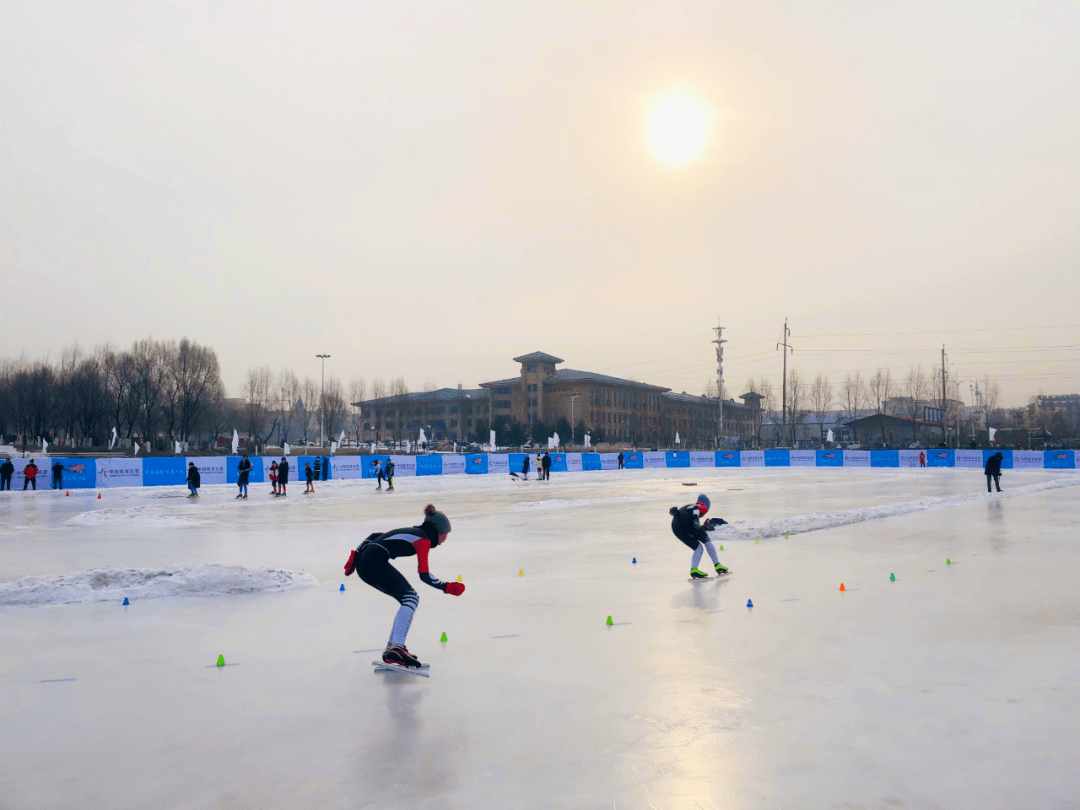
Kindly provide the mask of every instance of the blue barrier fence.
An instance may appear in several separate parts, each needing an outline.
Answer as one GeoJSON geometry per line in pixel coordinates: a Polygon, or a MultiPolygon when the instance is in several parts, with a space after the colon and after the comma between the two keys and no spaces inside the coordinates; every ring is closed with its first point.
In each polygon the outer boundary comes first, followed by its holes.
{"type": "MultiPolygon", "coordinates": [[[[940,467],[982,469],[992,450],[797,450],[775,449],[751,451],[624,451],[623,466],[628,469],[712,467],[869,467],[873,468],[940,467]]],[[[196,464],[203,485],[237,482],[239,457],[224,457],[78,458],[48,457],[39,460],[38,484],[45,489],[56,461],[63,465],[62,488],[67,489],[144,486],[184,485],[189,463],[196,464]]],[[[394,460],[396,477],[461,474],[520,474],[527,454],[531,473],[536,474],[536,454],[511,453],[507,454],[485,454],[398,456],[386,455],[329,457],[328,479],[363,479],[375,477],[374,462],[394,460]]],[[[1073,450],[1031,451],[1003,450],[1002,469],[1077,470],[1077,452],[1073,450]]],[[[618,469],[618,453],[551,453],[551,471],[558,473],[618,469]]],[[[281,458],[251,457],[250,484],[267,482],[270,464],[281,458]]],[[[288,457],[290,482],[305,481],[305,464],[314,465],[314,456],[288,457]]],[[[26,459],[12,459],[16,468],[11,488],[22,489],[26,459]]]]}

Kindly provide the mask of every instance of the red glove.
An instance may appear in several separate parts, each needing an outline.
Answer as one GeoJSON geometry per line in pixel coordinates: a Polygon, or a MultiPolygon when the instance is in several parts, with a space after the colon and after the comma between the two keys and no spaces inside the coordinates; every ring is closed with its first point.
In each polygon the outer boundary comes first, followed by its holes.
{"type": "Polygon", "coordinates": [[[452,582],[446,584],[445,593],[456,596],[460,596],[465,591],[465,587],[464,583],[452,582]]]}

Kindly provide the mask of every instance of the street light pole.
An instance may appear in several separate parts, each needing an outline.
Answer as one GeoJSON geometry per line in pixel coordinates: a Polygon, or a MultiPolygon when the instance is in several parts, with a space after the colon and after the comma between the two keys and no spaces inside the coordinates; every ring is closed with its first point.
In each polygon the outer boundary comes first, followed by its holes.
{"type": "Polygon", "coordinates": [[[322,369],[321,378],[320,401],[320,449],[324,444],[324,404],[325,374],[325,359],[332,357],[328,354],[318,354],[315,356],[321,360],[322,369]]]}

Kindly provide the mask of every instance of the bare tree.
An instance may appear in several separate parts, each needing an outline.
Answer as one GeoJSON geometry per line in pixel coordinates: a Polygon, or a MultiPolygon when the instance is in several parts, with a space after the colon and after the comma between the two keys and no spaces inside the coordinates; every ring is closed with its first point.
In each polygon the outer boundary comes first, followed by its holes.
{"type": "Polygon", "coordinates": [[[918,442],[918,426],[921,409],[925,406],[929,389],[929,381],[920,364],[918,367],[910,369],[905,384],[905,391],[907,412],[912,421],[913,442],[918,442]]]}
{"type": "Polygon", "coordinates": [[[143,441],[154,442],[160,417],[163,394],[166,385],[168,362],[168,355],[175,349],[175,345],[156,342],[152,338],[136,341],[131,351],[134,374],[133,379],[132,394],[136,409],[136,419],[143,441]]]}
{"type": "Polygon", "coordinates": [[[795,447],[795,437],[797,433],[797,426],[803,422],[806,416],[805,403],[807,396],[806,386],[796,369],[790,368],[788,375],[787,393],[788,397],[788,420],[790,427],[790,445],[795,447]]]}
{"type": "Polygon", "coordinates": [[[372,382],[372,398],[374,401],[374,424],[377,442],[382,441],[382,428],[385,421],[386,403],[381,401],[386,397],[386,388],[381,379],[377,378],[372,382]]]}
{"type": "Polygon", "coordinates": [[[293,428],[298,427],[302,420],[302,403],[301,399],[302,387],[296,375],[290,369],[284,369],[278,377],[277,387],[276,406],[281,415],[279,423],[279,436],[282,446],[288,442],[293,428]]]}
{"type": "Polygon", "coordinates": [[[352,406],[350,417],[350,426],[355,438],[358,448],[361,441],[364,421],[364,416],[362,403],[367,399],[367,386],[365,380],[361,377],[351,380],[350,385],[350,402],[352,406]]]}
{"type": "Polygon", "coordinates": [[[298,414],[300,418],[300,429],[304,444],[308,445],[311,440],[311,436],[318,424],[320,392],[319,386],[309,378],[305,378],[301,387],[301,398],[303,402],[303,407],[298,414]]]}
{"type": "Polygon", "coordinates": [[[346,403],[342,383],[335,377],[331,376],[326,382],[322,397],[322,416],[327,439],[335,441],[344,420],[346,403]]]}
{"type": "Polygon", "coordinates": [[[856,370],[855,374],[848,373],[845,377],[842,388],[843,407],[847,410],[849,418],[853,420],[858,418],[859,411],[865,397],[865,385],[860,372],[856,370]]]}
{"type": "Polygon", "coordinates": [[[404,433],[404,423],[407,417],[408,407],[408,388],[403,377],[399,377],[391,383],[391,396],[394,398],[393,407],[395,419],[394,424],[394,433],[395,441],[401,443],[404,433]]]}
{"type": "Polygon", "coordinates": [[[273,403],[275,384],[273,373],[269,367],[264,367],[249,369],[244,389],[245,407],[245,424],[250,438],[257,447],[265,444],[270,434],[276,429],[278,421],[277,410],[272,407],[273,403]]]}
{"type": "Polygon", "coordinates": [[[833,386],[827,374],[818,373],[812,387],[811,396],[815,415],[818,419],[821,438],[823,445],[825,440],[825,420],[828,416],[833,404],[833,386]]]}
{"type": "Polygon", "coordinates": [[[870,380],[868,386],[868,390],[871,398],[870,407],[880,414],[886,414],[888,400],[894,395],[894,385],[890,369],[878,369],[870,380]]]}
{"type": "Polygon", "coordinates": [[[115,351],[106,344],[98,350],[111,406],[112,428],[116,428],[120,435],[130,437],[136,417],[137,407],[133,391],[135,375],[133,360],[128,353],[115,351]]]}

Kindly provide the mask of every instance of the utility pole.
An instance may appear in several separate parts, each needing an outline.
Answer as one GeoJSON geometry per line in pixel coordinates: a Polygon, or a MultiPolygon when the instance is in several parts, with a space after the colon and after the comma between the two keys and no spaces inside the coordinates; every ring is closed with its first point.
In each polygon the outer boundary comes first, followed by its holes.
{"type": "Polygon", "coordinates": [[[787,426],[787,410],[786,387],[787,380],[786,371],[786,361],[789,351],[793,354],[793,348],[788,342],[790,335],[790,331],[788,327],[788,320],[785,318],[782,341],[777,343],[777,349],[783,348],[783,371],[782,394],[782,431],[786,440],[787,426]]]}
{"type": "Polygon", "coordinates": [[[330,358],[330,354],[317,354],[316,357],[322,360],[321,390],[320,393],[320,448],[323,448],[324,438],[324,404],[325,368],[325,360],[330,358]]]}
{"type": "Polygon", "coordinates": [[[583,395],[578,394],[570,395],[571,403],[571,442],[575,441],[575,433],[576,429],[574,419],[574,408],[576,399],[583,395]]]}
{"type": "Polygon", "coordinates": [[[723,436],[723,344],[728,341],[722,338],[722,333],[724,329],[718,318],[718,326],[713,329],[716,334],[716,339],[712,341],[716,346],[717,368],[718,419],[717,448],[719,451],[723,436]]]}
{"type": "Polygon", "coordinates": [[[947,378],[945,349],[943,343],[941,353],[941,380],[942,388],[941,411],[941,423],[943,434],[943,441],[947,446],[948,442],[946,418],[947,404],[947,395],[946,382],[947,378]]]}

